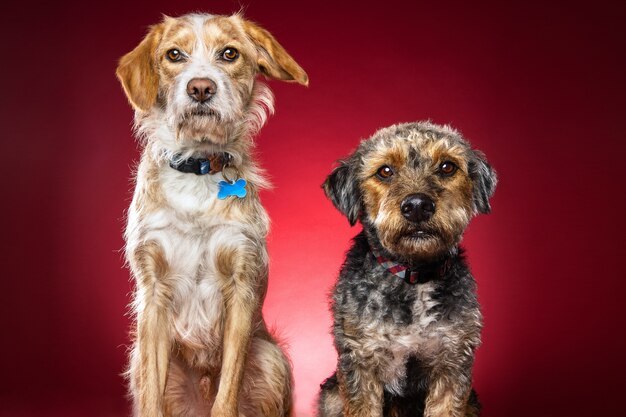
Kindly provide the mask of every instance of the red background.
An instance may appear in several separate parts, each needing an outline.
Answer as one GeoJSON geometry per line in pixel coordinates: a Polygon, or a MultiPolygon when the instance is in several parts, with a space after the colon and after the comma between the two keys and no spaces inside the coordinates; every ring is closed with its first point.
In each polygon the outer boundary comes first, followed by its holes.
{"type": "MultiPolygon", "coordinates": [[[[269,239],[271,282],[265,310],[268,321],[275,324],[289,341],[295,370],[298,417],[308,416],[318,384],[334,370],[334,358],[326,298],[352,236],[356,233],[326,199],[319,186],[334,163],[378,128],[401,121],[427,119],[456,126],[487,156],[500,175],[491,215],[475,219],[464,240],[476,276],[486,323],[475,369],[475,383],[484,405],[484,416],[622,416],[626,350],[622,237],[626,231],[624,175],[626,96],[626,6],[598,1],[578,4],[443,2],[382,2],[370,5],[357,1],[271,3],[250,1],[245,15],[269,28],[307,71],[311,81],[309,89],[271,81],[277,100],[277,113],[258,137],[259,157],[276,187],[261,196],[274,224],[269,239]]],[[[125,315],[131,284],[121,256],[123,217],[131,197],[130,171],[140,152],[131,136],[132,113],[114,76],[116,60],[139,42],[147,26],[159,20],[161,13],[176,15],[195,10],[228,13],[239,9],[239,2],[156,1],[147,2],[31,3],[4,4],[1,111],[2,253],[0,376],[0,416],[123,416],[129,413],[121,373],[125,362],[129,323],[125,315]]]]}

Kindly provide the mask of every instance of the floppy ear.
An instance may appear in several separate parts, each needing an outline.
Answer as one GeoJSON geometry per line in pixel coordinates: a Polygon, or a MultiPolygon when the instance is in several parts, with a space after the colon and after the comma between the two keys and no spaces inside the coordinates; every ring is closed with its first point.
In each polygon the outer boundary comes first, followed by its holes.
{"type": "Polygon", "coordinates": [[[131,104],[135,109],[146,111],[150,109],[156,102],[158,90],[159,79],[156,67],[154,52],[161,38],[163,30],[163,25],[159,24],[151,27],[150,31],[138,46],[132,51],[122,57],[117,68],[116,73],[131,104]]]}
{"type": "Polygon", "coordinates": [[[351,226],[355,225],[361,211],[361,197],[355,177],[348,162],[342,160],[339,167],[335,168],[331,174],[327,178],[322,186],[327,196],[338,210],[347,216],[351,226]]]}
{"type": "Polygon", "coordinates": [[[497,177],[496,173],[489,164],[482,153],[474,150],[472,153],[472,157],[469,163],[469,174],[473,184],[473,199],[475,210],[478,213],[488,214],[491,210],[489,199],[494,193],[497,182],[497,177]]]}
{"type": "Polygon", "coordinates": [[[294,81],[304,86],[308,86],[308,75],[287,52],[268,31],[249,21],[243,20],[243,27],[246,33],[255,45],[258,51],[258,65],[259,71],[270,78],[286,81],[294,81]]]}

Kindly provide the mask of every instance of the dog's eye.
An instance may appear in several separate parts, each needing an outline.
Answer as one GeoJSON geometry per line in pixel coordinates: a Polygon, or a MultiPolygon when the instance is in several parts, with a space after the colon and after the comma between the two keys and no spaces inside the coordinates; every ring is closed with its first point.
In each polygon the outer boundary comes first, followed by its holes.
{"type": "Polygon", "coordinates": [[[183,56],[181,52],[177,49],[171,49],[167,51],[166,56],[169,61],[173,62],[177,62],[183,60],[183,56]]]}
{"type": "Polygon", "coordinates": [[[393,176],[394,174],[393,170],[388,166],[384,166],[380,167],[377,172],[377,176],[382,179],[387,179],[393,176]]]}
{"type": "Polygon", "coordinates": [[[450,176],[454,174],[457,170],[458,169],[457,165],[450,161],[446,161],[442,163],[441,163],[439,167],[439,171],[442,176],[450,176]]]}
{"type": "Polygon", "coordinates": [[[222,58],[227,61],[232,61],[236,60],[239,56],[239,53],[237,49],[230,47],[225,49],[224,49],[222,53],[222,58]]]}

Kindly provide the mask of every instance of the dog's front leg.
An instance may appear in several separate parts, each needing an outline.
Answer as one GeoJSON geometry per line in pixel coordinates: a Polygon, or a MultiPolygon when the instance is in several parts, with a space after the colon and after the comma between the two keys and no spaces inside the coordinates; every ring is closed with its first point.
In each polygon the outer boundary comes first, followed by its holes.
{"type": "Polygon", "coordinates": [[[237,417],[240,391],[251,338],[253,320],[258,311],[261,296],[260,281],[266,282],[267,270],[262,264],[252,251],[246,257],[246,251],[224,249],[217,255],[217,266],[223,280],[222,289],[224,296],[225,310],[225,319],[223,339],[223,351],[219,389],[211,413],[211,417],[237,417]],[[265,276],[265,281],[259,278],[265,276]]]}
{"type": "Polygon", "coordinates": [[[169,318],[163,307],[154,302],[148,302],[142,313],[138,314],[137,325],[137,337],[136,346],[138,359],[140,363],[136,380],[136,417],[147,417],[162,416],[163,396],[165,389],[171,346],[169,331],[167,325],[169,318]]]}
{"type": "Polygon", "coordinates": [[[461,366],[449,366],[443,367],[435,371],[434,378],[430,385],[428,394],[426,399],[424,417],[466,417],[467,404],[471,389],[471,359],[470,362],[465,361],[465,365],[461,366]]]}
{"type": "Polygon", "coordinates": [[[134,252],[134,256],[131,261],[137,283],[135,306],[137,310],[137,319],[136,338],[130,367],[132,390],[135,406],[135,416],[140,417],[157,417],[163,415],[163,397],[165,389],[171,349],[170,312],[171,289],[168,277],[168,268],[163,252],[156,243],[148,243],[140,247],[134,252]]]}
{"type": "Polygon", "coordinates": [[[479,325],[458,339],[456,343],[443,349],[434,359],[430,385],[426,399],[424,417],[464,417],[473,415],[472,408],[468,406],[468,400],[471,392],[472,376],[472,370],[474,358],[474,351],[480,342],[479,325]]]}
{"type": "Polygon", "coordinates": [[[339,385],[339,391],[343,400],[344,410],[344,417],[381,417],[383,406],[383,385],[373,366],[368,366],[367,362],[353,359],[342,355],[339,359],[339,368],[337,374],[339,385]]]}

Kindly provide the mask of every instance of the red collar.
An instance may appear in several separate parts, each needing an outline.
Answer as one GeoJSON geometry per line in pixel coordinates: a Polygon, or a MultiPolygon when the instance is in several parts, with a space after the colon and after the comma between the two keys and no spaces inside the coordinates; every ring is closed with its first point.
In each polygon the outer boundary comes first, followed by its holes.
{"type": "Polygon", "coordinates": [[[388,272],[400,278],[409,284],[413,285],[426,282],[443,277],[446,274],[450,267],[451,260],[449,257],[444,260],[430,264],[412,268],[405,264],[399,263],[383,256],[373,248],[370,248],[372,254],[379,264],[388,272]]]}

